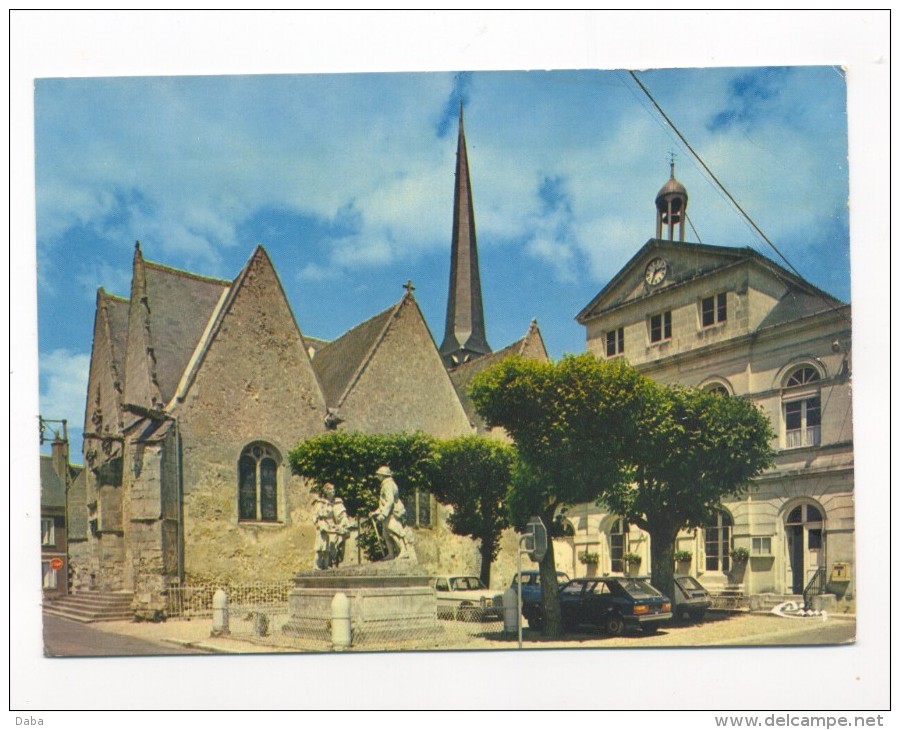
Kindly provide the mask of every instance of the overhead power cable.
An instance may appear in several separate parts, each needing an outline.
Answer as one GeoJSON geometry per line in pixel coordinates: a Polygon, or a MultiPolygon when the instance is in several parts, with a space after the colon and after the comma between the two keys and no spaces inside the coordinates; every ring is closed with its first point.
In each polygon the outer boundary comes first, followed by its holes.
{"type": "MultiPolygon", "coordinates": [[[[758,235],[772,248],[791,271],[799,278],[805,282],[805,279],[796,268],[765,234],[725,187],[708,166],[661,107],[647,88],[640,80],[634,71],[628,71],[631,76],[667,123],[686,147],[728,199],[735,207],[758,235]]],[[[838,309],[832,302],[826,301],[823,296],[823,301],[833,309],[838,309]]]]}
{"type": "Polygon", "coordinates": [[[735,199],[711,170],[669,117],[657,102],[649,91],[640,80],[634,71],[628,71],[632,77],[687,148],[707,173],[752,227],[798,277],[803,278],[800,273],[765,234],[735,199]]]}

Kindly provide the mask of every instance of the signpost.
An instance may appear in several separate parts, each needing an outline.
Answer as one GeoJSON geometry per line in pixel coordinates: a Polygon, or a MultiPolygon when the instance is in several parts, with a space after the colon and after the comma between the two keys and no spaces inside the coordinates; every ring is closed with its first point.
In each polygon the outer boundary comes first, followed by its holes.
{"type": "Polygon", "coordinates": [[[517,555],[517,614],[518,636],[518,648],[522,649],[522,594],[521,557],[523,552],[527,553],[531,560],[539,564],[546,554],[548,546],[548,536],[546,527],[540,517],[534,516],[528,520],[525,533],[519,539],[517,555]]]}
{"type": "Polygon", "coordinates": [[[58,557],[55,557],[50,560],[50,566],[52,570],[59,570],[63,567],[63,563],[62,559],[58,557]]]}

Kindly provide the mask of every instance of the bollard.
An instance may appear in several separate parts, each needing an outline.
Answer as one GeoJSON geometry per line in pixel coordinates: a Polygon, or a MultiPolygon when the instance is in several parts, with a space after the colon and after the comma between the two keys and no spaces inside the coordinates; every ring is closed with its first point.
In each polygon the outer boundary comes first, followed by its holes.
{"type": "Polygon", "coordinates": [[[213,636],[229,635],[229,620],[228,597],[224,590],[220,588],[215,593],[213,597],[213,624],[211,634],[213,636]]]}
{"type": "Polygon", "coordinates": [[[350,647],[351,641],[350,601],[345,593],[337,592],[331,602],[331,632],[333,649],[336,651],[341,651],[350,647]]]}
{"type": "Polygon", "coordinates": [[[258,637],[264,637],[269,635],[269,622],[268,617],[263,611],[259,611],[254,614],[254,634],[258,637]]]}
{"type": "Polygon", "coordinates": [[[520,619],[518,608],[518,593],[515,588],[511,587],[504,592],[502,599],[504,620],[504,633],[516,633],[518,630],[518,622],[520,619]]]}

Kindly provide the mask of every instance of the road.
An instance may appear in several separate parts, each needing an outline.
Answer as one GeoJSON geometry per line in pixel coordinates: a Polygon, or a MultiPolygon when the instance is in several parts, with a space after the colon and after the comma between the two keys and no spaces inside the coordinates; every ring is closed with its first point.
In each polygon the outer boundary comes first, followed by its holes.
{"type": "Polygon", "coordinates": [[[44,614],[43,618],[44,652],[47,657],[128,656],[182,655],[189,654],[204,654],[209,653],[199,649],[104,632],[82,623],[44,614]]]}
{"type": "MultiPolygon", "coordinates": [[[[746,637],[739,642],[743,645],[757,646],[761,645],[772,646],[799,645],[823,645],[853,643],[856,633],[856,627],[855,622],[832,620],[823,624],[810,619],[809,628],[777,636],[746,637]],[[813,622],[819,624],[814,626],[813,622]]],[[[792,619],[792,621],[801,621],[805,624],[807,620],[801,619],[792,619]]]]}

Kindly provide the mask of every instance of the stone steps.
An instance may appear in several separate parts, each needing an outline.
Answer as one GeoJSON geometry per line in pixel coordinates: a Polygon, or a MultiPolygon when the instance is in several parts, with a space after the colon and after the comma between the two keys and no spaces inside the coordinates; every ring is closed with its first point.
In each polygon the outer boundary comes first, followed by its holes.
{"type": "Polygon", "coordinates": [[[762,593],[753,595],[750,607],[752,611],[768,613],[773,608],[787,601],[792,601],[802,606],[804,602],[803,595],[787,594],[762,593]]]}
{"type": "Polygon", "coordinates": [[[86,623],[102,621],[130,620],[134,618],[134,614],[131,608],[133,593],[77,593],[44,604],[43,609],[45,613],[86,623]]]}

